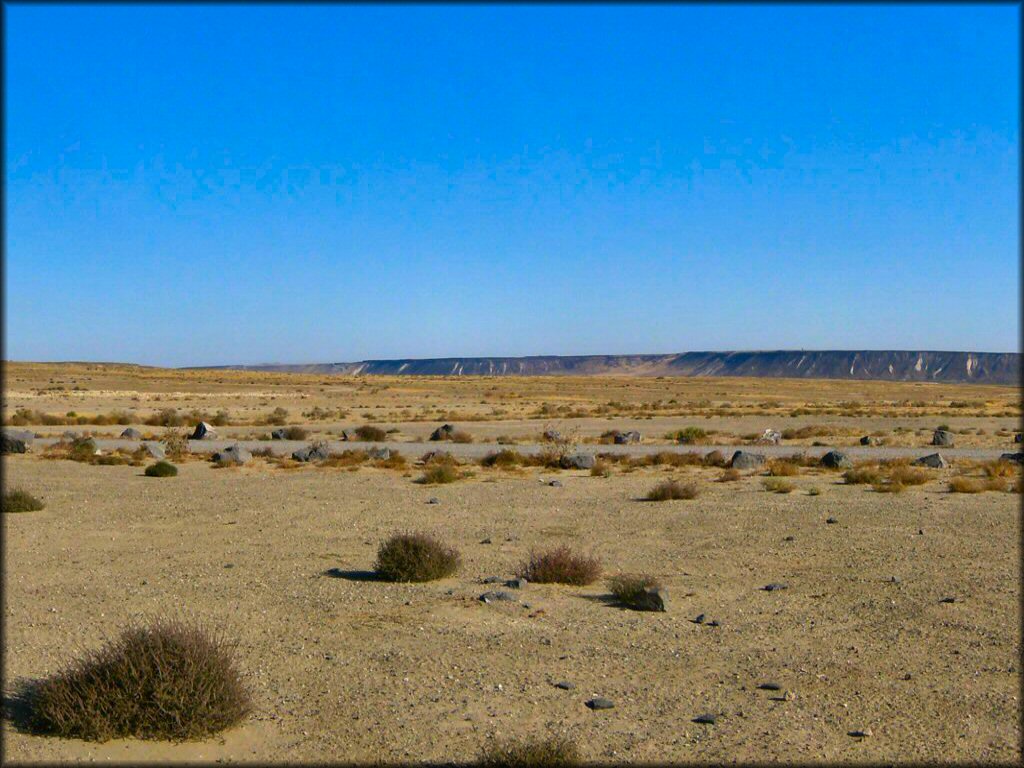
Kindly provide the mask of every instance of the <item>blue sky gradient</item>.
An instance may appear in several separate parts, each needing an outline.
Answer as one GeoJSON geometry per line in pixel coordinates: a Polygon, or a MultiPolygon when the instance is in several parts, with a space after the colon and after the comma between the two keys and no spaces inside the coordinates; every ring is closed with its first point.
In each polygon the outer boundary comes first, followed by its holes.
{"type": "Polygon", "coordinates": [[[1015,6],[411,6],[13,6],[6,13],[6,357],[17,360],[106,360],[168,365],[339,361],[371,358],[675,352],[734,349],[918,349],[1016,351],[1019,337],[1019,8],[1015,6]]]}

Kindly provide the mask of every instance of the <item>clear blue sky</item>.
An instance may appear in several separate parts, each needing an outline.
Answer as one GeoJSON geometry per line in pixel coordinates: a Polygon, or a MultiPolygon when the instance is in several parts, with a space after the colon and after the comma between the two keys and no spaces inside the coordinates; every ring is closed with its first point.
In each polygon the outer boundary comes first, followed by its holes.
{"type": "Polygon", "coordinates": [[[16,360],[114,360],[166,365],[333,361],[404,357],[670,352],[731,349],[917,349],[1015,351],[1019,342],[1019,8],[1015,6],[526,6],[520,7],[10,6],[6,6],[6,356],[16,360]]]}

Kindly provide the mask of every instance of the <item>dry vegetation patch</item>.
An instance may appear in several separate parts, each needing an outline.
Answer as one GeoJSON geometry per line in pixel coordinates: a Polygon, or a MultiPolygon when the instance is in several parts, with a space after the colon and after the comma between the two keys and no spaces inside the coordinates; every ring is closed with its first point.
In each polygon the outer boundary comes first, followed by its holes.
{"type": "Polygon", "coordinates": [[[2,513],[19,513],[37,511],[42,510],[45,506],[44,502],[23,489],[13,489],[3,493],[2,500],[2,513]]]}
{"type": "Polygon", "coordinates": [[[447,577],[456,574],[461,564],[461,557],[457,550],[446,545],[433,536],[423,533],[406,533],[394,535],[380,544],[374,569],[383,580],[398,582],[424,582],[447,577]]]}
{"type": "Polygon", "coordinates": [[[591,583],[597,579],[601,571],[600,561],[595,557],[576,553],[566,545],[543,552],[531,552],[528,560],[521,564],[517,572],[518,576],[536,583],[557,583],[581,586],[591,583]]]}
{"type": "Polygon", "coordinates": [[[573,766],[582,764],[579,751],[575,743],[566,738],[552,737],[546,739],[521,741],[511,740],[498,741],[490,744],[483,750],[479,758],[479,764],[493,768],[515,768],[521,766],[573,766]]]}
{"type": "Polygon", "coordinates": [[[646,495],[645,500],[650,501],[689,500],[696,498],[699,494],[699,486],[693,482],[685,483],[675,480],[669,480],[661,483],[656,486],[646,495]]]}

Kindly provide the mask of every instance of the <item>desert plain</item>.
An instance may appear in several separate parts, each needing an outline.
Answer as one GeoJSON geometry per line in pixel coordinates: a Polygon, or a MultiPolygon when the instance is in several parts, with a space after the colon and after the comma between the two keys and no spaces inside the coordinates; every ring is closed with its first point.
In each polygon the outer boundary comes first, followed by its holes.
{"type": "Polygon", "coordinates": [[[207,741],[180,743],[119,740],[97,743],[41,736],[3,719],[5,761],[470,762],[497,739],[561,736],[575,742],[587,762],[1020,762],[1020,469],[995,460],[1020,449],[1020,390],[1011,387],[866,381],[611,377],[364,377],[149,368],[113,365],[7,363],[3,391],[5,424],[37,435],[28,453],[2,457],[4,489],[21,488],[46,502],[42,511],[3,515],[3,665],[5,696],[21,681],[42,678],[139,618],[181,616],[221,628],[236,641],[239,665],[255,699],[254,711],[242,725],[207,741]],[[93,435],[108,454],[127,425],[154,443],[199,421],[212,422],[221,442],[241,441],[258,454],[240,466],[217,466],[196,440],[173,478],[144,477],[144,461],[102,464],[71,460],[59,452],[67,431],[93,435]],[[374,578],[378,543],[398,531],[427,531],[460,550],[463,565],[455,577],[398,585],[374,578]],[[481,602],[489,576],[510,580],[531,552],[562,545],[600,558],[604,575],[586,587],[528,583],[507,601],[481,602]],[[897,492],[815,464],[831,448],[848,452],[855,466],[885,473],[919,456],[940,452],[949,463],[897,492]],[[295,445],[324,440],[336,451],[368,447],[340,437],[368,424],[385,431],[385,444],[405,460],[299,463],[287,457],[295,445]],[[498,450],[544,452],[546,430],[561,434],[560,449],[608,456],[597,472],[532,463],[482,466],[479,459],[498,450]],[[797,457],[775,478],[769,462],[727,481],[721,464],[643,459],[651,454],[730,453],[738,449],[797,457]],[[648,573],[665,587],[665,612],[630,611],[609,600],[605,576],[648,573]],[[419,458],[429,450],[451,450],[459,479],[440,485],[422,484],[419,458]],[[644,496],[668,478],[697,488],[696,498],[654,502],[644,496]],[[980,482],[995,476],[1002,482],[975,494],[951,490],[957,478],[980,482]],[[430,442],[430,433],[446,422],[458,428],[465,442],[430,442]],[[640,445],[607,445],[609,430],[640,431],[640,445]],[[940,425],[956,439],[950,449],[929,444],[940,425]],[[271,429],[301,429],[300,440],[270,440],[271,429]],[[783,435],[778,446],[756,445],[766,428],[783,435]],[[588,708],[595,696],[614,702],[611,709],[588,708]]]}

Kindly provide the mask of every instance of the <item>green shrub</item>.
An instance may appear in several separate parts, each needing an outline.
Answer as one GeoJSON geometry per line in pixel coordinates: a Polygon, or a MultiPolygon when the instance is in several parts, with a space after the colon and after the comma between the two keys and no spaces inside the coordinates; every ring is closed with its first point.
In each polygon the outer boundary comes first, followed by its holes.
{"type": "Polygon", "coordinates": [[[508,740],[495,742],[487,746],[482,752],[479,758],[479,764],[493,768],[501,768],[561,766],[573,766],[582,764],[579,751],[574,742],[559,736],[539,740],[517,741],[508,740]]]}
{"type": "Polygon", "coordinates": [[[21,489],[14,489],[3,493],[2,513],[18,513],[36,511],[42,510],[45,505],[42,501],[29,493],[21,489]]]}
{"type": "Polygon", "coordinates": [[[173,477],[177,475],[178,471],[176,466],[164,460],[160,460],[144,469],[146,477],[173,477]]]}
{"type": "Polygon", "coordinates": [[[379,576],[385,580],[397,582],[423,582],[455,575],[462,561],[459,554],[455,549],[446,546],[432,536],[423,533],[395,534],[379,546],[375,568],[379,576]]]}
{"type": "Polygon", "coordinates": [[[161,621],[147,627],[132,626],[117,639],[73,662],[50,678],[31,684],[25,696],[30,708],[29,725],[34,730],[63,737],[97,741],[128,737],[182,741],[203,738],[239,723],[251,710],[251,698],[234,663],[234,646],[220,634],[208,634],[203,628],[174,621],[161,621]]]}
{"type": "Polygon", "coordinates": [[[645,498],[649,501],[688,500],[696,498],[699,493],[699,489],[696,483],[684,483],[674,480],[668,480],[659,484],[648,493],[645,498]]]}
{"type": "Polygon", "coordinates": [[[576,585],[586,585],[597,579],[601,570],[600,561],[593,557],[576,554],[568,546],[563,546],[541,553],[531,552],[529,559],[520,565],[516,575],[536,583],[558,583],[576,585]]]}

